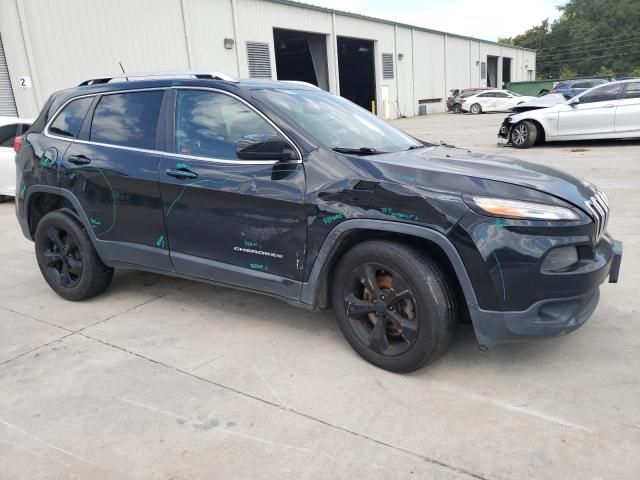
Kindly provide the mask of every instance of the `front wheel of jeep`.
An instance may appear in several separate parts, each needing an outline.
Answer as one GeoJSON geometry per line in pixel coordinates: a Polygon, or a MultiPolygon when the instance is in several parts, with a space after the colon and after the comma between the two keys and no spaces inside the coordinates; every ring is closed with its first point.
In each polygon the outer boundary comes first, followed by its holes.
{"type": "Polygon", "coordinates": [[[378,367],[395,372],[410,372],[434,361],[445,352],[451,340],[457,323],[456,306],[452,290],[446,277],[438,265],[417,249],[396,242],[375,240],[364,242],[355,246],[342,257],[334,273],[332,281],[332,304],[339,326],[348,342],[360,356],[378,367]]]}
{"type": "Polygon", "coordinates": [[[88,235],[81,225],[72,216],[60,211],[54,211],[45,215],[38,224],[35,235],[35,248],[38,265],[45,280],[56,293],[65,299],[75,301],[87,299],[103,292],[111,282],[114,270],[104,264],[95,250],[88,235]]]}

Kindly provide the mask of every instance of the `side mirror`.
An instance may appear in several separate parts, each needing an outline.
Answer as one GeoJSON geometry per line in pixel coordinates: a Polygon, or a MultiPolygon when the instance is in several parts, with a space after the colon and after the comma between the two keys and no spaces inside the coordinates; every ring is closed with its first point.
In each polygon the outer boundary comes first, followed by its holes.
{"type": "Polygon", "coordinates": [[[239,142],[236,148],[237,157],[241,160],[286,160],[293,159],[295,154],[289,145],[283,140],[279,138],[270,138],[262,141],[247,143],[243,142],[239,142]]]}
{"type": "Polygon", "coordinates": [[[579,98],[574,97],[569,100],[568,100],[567,104],[571,106],[574,106],[580,103],[580,102],[579,98]]]}

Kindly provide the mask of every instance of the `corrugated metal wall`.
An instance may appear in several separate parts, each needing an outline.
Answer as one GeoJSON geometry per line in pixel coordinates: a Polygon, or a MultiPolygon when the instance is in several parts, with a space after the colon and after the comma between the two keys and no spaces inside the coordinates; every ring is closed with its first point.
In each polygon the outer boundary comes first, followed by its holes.
{"type": "MultiPolygon", "coordinates": [[[[392,117],[402,114],[411,116],[417,113],[418,99],[445,99],[450,89],[484,85],[487,81],[480,78],[480,64],[489,55],[512,57],[512,81],[526,80],[528,69],[535,75],[535,52],[388,23],[374,21],[319,9],[262,0],[89,0],[0,0],[0,27],[5,43],[6,55],[19,114],[34,117],[51,92],[72,86],[93,75],[119,71],[121,62],[128,71],[183,69],[189,68],[219,70],[244,78],[249,76],[247,42],[268,43],[272,79],[277,77],[273,39],[273,27],[326,34],[330,91],[339,93],[335,36],[359,37],[374,41],[377,97],[380,101],[383,86],[392,106],[386,109],[392,117]],[[382,53],[393,53],[394,76],[384,80],[382,70],[382,53]],[[19,75],[31,76],[34,88],[18,88],[17,79],[19,75]],[[233,48],[225,48],[224,39],[234,39],[233,48]]],[[[444,102],[430,104],[429,112],[444,111],[444,102]]],[[[501,77],[502,65],[499,59],[498,72],[501,77]]]]}
{"type": "Polygon", "coordinates": [[[12,88],[7,65],[1,35],[0,38],[0,116],[16,116],[17,112],[12,88]]]}

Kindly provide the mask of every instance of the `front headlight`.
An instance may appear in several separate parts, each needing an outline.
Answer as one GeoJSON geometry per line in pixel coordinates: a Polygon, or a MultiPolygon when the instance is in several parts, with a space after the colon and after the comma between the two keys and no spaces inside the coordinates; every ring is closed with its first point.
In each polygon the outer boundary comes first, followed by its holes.
{"type": "Polygon", "coordinates": [[[507,199],[492,197],[481,197],[477,196],[471,198],[473,205],[483,212],[492,216],[496,216],[514,218],[534,220],[579,220],[580,218],[577,213],[568,208],[544,204],[507,199]]]}

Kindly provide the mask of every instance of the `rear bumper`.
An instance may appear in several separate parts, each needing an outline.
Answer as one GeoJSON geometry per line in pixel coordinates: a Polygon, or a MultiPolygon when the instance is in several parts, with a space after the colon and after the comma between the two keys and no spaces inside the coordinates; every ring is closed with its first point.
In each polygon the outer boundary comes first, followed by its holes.
{"type": "MultiPolygon", "coordinates": [[[[490,348],[497,344],[524,341],[535,338],[560,336],[572,332],[584,324],[590,317],[596,309],[599,299],[599,285],[592,290],[576,296],[538,301],[526,310],[511,312],[491,311],[479,309],[472,314],[473,323],[479,346],[483,348],[490,348]]],[[[617,283],[620,269],[622,254],[622,242],[613,240],[611,249],[611,253],[606,264],[596,273],[603,283],[608,277],[609,283],[617,283]]]]}

